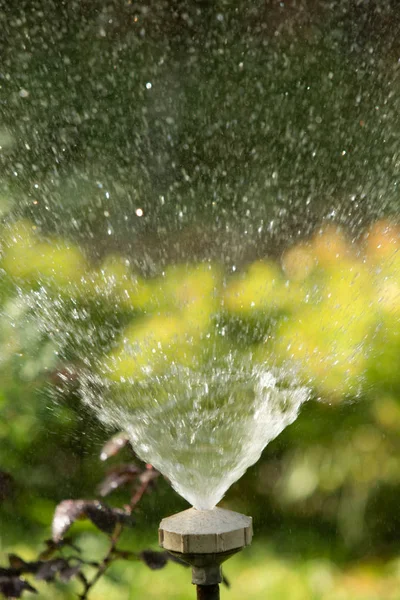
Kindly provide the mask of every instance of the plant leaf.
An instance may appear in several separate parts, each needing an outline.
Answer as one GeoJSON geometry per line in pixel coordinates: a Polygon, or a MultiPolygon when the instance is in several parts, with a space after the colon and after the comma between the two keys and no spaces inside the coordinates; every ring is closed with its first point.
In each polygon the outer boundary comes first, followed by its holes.
{"type": "Polygon", "coordinates": [[[81,565],[79,564],[74,566],[69,566],[60,570],[59,575],[60,580],[66,583],[70,581],[73,577],[77,576],[80,573],[81,565]]]}
{"type": "Polygon", "coordinates": [[[10,569],[14,574],[18,576],[24,573],[36,573],[42,564],[42,560],[29,562],[25,561],[16,554],[9,554],[8,557],[9,561],[10,569]]]}
{"type": "Polygon", "coordinates": [[[69,564],[67,560],[63,558],[56,558],[45,562],[43,562],[36,575],[36,580],[43,580],[47,582],[54,581],[55,577],[64,569],[69,568],[69,564]]]}
{"type": "Polygon", "coordinates": [[[163,551],[143,550],[139,555],[140,559],[152,570],[158,570],[164,568],[167,563],[169,559],[167,552],[163,551]]]}
{"type": "Polygon", "coordinates": [[[53,519],[52,528],[52,538],[55,543],[59,543],[65,534],[74,522],[79,519],[88,519],[100,530],[108,534],[112,533],[118,523],[131,526],[134,524],[133,518],[123,510],[112,508],[97,500],[85,501],[87,500],[65,500],[56,507],[53,519]]]}
{"type": "Polygon", "coordinates": [[[35,593],[38,591],[26,581],[18,577],[12,576],[9,577],[0,575],[0,593],[4,595],[5,598],[20,598],[24,591],[29,591],[35,593]]]}
{"type": "Polygon", "coordinates": [[[87,502],[83,500],[64,500],[57,506],[53,517],[52,528],[52,538],[54,542],[58,543],[63,537],[73,523],[77,520],[86,517],[85,510],[87,502]]]}
{"type": "Polygon", "coordinates": [[[113,509],[101,502],[97,501],[92,502],[87,504],[85,511],[87,516],[97,528],[108,534],[112,534],[115,528],[118,523],[128,525],[133,525],[133,518],[121,509],[113,509]]]}
{"type": "Polygon", "coordinates": [[[17,555],[15,554],[8,554],[8,558],[10,567],[15,570],[19,570],[22,572],[27,565],[27,563],[17,555]]]}

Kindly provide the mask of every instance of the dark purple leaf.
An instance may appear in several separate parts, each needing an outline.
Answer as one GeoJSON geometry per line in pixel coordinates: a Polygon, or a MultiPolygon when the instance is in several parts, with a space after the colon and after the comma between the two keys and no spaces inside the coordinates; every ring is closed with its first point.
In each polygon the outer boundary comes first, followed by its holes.
{"type": "Polygon", "coordinates": [[[87,516],[97,528],[106,533],[109,534],[113,533],[117,524],[133,525],[133,518],[121,509],[112,509],[103,503],[96,501],[87,504],[85,511],[87,516]]]}
{"type": "Polygon", "coordinates": [[[69,566],[60,570],[59,575],[60,580],[66,583],[70,581],[71,579],[79,574],[80,574],[81,565],[79,564],[74,566],[69,566]]]}
{"type": "Polygon", "coordinates": [[[164,551],[143,550],[139,555],[140,559],[152,570],[156,570],[164,568],[167,563],[169,559],[169,555],[164,551]]]}
{"type": "Polygon", "coordinates": [[[0,575],[0,593],[4,595],[5,598],[20,598],[24,591],[29,591],[33,593],[37,593],[37,590],[33,587],[26,581],[18,577],[9,577],[0,575]]]}
{"type": "Polygon", "coordinates": [[[123,485],[130,483],[136,479],[141,472],[140,468],[134,464],[122,464],[110,470],[99,487],[99,492],[101,496],[105,496],[116,489],[123,485]]]}
{"type": "Polygon", "coordinates": [[[27,562],[25,561],[17,555],[13,554],[9,554],[8,557],[10,569],[14,574],[19,576],[24,573],[36,573],[41,566],[43,561],[39,561],[27,562]]]}
{"type": "Polygon", "coordinates": [[[126,433],[122,432],[115,435],[110,439],[106,443],[101,450],[100,459],[104,461],[115,455],[123,448],[129,443],[129,439],[126,433]]]}
{"type": "Polygon", "coordinates": [[[8,578],[9,577],[14,576],[18,576],[20,573],[16,570],[12,568],[8,568],[0,567],[0,577],[8,578]]]}
{"type": "Polygon", "coordinates": [[[27,563],[17,555],[15,554],[8,554],[8,558],[10,567],[15,570],[18,570],[22,572],[27,565],[27,563]]]}
{"type": "Polygon", "coordinates": [[[65,569],[69,568],[69,564],[67,560],[63,558],[56,558],[51,560],[43,562],[36,574],[36,580],[43,580],[49,582],[54,581],[54,580],[58,573],[65,569]]]}

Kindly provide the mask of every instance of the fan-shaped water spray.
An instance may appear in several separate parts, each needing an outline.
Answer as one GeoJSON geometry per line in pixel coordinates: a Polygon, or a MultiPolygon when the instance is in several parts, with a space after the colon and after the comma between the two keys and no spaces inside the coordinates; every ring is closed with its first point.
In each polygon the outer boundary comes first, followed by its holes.
{"type": "Polygon", "coordinates": [[[283,381],[282,372],[268,370],[268,366],[253,366],[251,360],[240,362],[229,355],[225,361],[219,358],[197,370],[174,365],[165,376],[150,377],[143,382],[116,383],[104,378],[88,376],[83,381],[83,399],[99,416],[104,423],[125,429],[134,449],[142,459],[152,464],[164,474],[179,493],[198,509],[210,509],[216,505],[233,482],[240,478],[249,466],[256,462],[265,446],[296,418],[301,404],[308,398],[308,390],[304,387],[283,381]]]}
{"type": "MultiPolygon", "coordinates": [[[[43,340],[55,364],[75,355],[75,376],[83,402],[92,409],[107,426],[126,431],[138,456],[156,467],[169,479],[173,487],[196,508],[205,509],[216,505],[233,482],[240,478],[249,466],[256,462],[266,445],[297,417],[301,404],[308,399],[309,392],[298,377],[290,362],[278,364],[266,347],[268,322],[263,315],[256,316],[256,333],[233,314],[238,307],[252,310],[266,302],[274,305],[275,279],[268,281],[268,275],[276,276],[276,271],[266,264],[257,263],[250,272],[262,277],[257,283],[225,278],[219,268],[206,264],[194,266],[182,265],[173,267],[162,277],[142,281],[142,291],[149,314],[139,316],[130,312],[125,328],[119,285],[125,295],[130,289],[137,299],[139,282],[130,276],[117,283],[116,273],[103,268],[100,274],[87,265],[74,283],[70,276],[63,294],[45,278],[37,289],[19,288],[17,300],[5,306],[10,319],[9,334],[23,339],[25,330],[31,326],[34,333],[33,346],[43,340]],[[96,286],[99,299],[97,303],[86,302],[84,290],[89,286],[96,286]],[[113,314],[102,310],[102,302],[117,301],[113,314]],[[17,323],[19,314],[23,314],[22,324],[17,323]]],[[[31,268],[31,263],[22,262],[12,243],[6,249],[4,263],[17,271],[31,268]]],[[[53,251],[51,247],[32,241],[31,254],[53,251]]],[[[14,226],[15,233],[25,231],[26,223],[14,226]]]]}

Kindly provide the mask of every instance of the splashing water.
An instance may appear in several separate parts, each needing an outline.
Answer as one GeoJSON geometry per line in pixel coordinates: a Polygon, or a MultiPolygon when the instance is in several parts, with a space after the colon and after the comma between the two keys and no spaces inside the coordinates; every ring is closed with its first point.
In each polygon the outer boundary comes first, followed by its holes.
{"type": "Polygon", "coordinates": [[[242,476],[248,467],[256,462],[267,444],[296,419],[300,406],[308,399],[308,390],[304,387],[285,381],[283,371],[271,370],[258,366],[246,367],[228,359],[224,367],[209,365],[199,370],[176,366],[166,375],[141,382],[116,383],[101,377],[87,376],[82,383],[84,401],[95,411],[104,423],[125,429],[138,456],[153,465],[167,477],[176,491],[198,509],[211,509],[219,502],[229,487],[242,476]]]}
{"type": "MultiPolygon", "coordinates": [[[[99,306],[95,307],[98,325],[91,322],[89,307],[79,306],[77,299],[52,295],[43,285],[37,290],[20,293],[18,311],[24,312],[23,329],[32,321],[38,336],[46,340],[55,356],[68,357],[72,344],[85,367],[78,374],[83,402],[93,410],[104,424],[127,432],[134,450],[141,459],[152,464],[168,478],[176,491],[198,509],[211,509],[219,502],[229,487],[258,459],[266,445],[296,419],[301,405],[310,397],[308,388],[299,383],[296,375],[288,366],[275,367],[270,356],[250,345],[240,336],[235,342],[226,338],[226,329],[218,324],[218,311],[215,321],[207,314],[207,327],[202,320],[207,312],[204,298],[207,278],[202,278],[207,271],[200,271],[203,296],[198,297],[192,288],[193,297],[189,303],[189,287],[184,287],[187,303],[180,318],[154,316],[127,329],[117,344],[113,340],[117,330],[107,314],[99,314],[99,306]],[[106,356],[101,352],[96,357],[95,350],[105,344],[111,349],[106,356]],[[200,324],[206,328],[200,335],[200,324]]],[[[207,297],[215,294],[214,283],[207,297]]],[[[13,301],[11,317],[17,307],[13,301]]]]}
{"type": "MultiPolygon", "coordinates": [[[[78,287],[70,286],[64,296],[52,293],[51,287],[41,286],[35,290],[20,290],[17,305],[14,298],[9,307],[9,317],[12,321],[16,312],[24,315],[20,327],[11,321],[11,328],[18,337],[32,325],[35,335],[32,343],[37,344],[37,338],[43,339],[56,360],[65,361],[74,352],[79,367],[77,372],[83,401],[107,425],[127,432],[134,450],[141,459],[152,464],[169,479],[174,489],[198,509],[210,509],[217,504],[231,485],[242,476],[248,467],[257,461],[266,445],[295,420],[302,404],[309,396],[309,390],[298,382],[297,375],[287,366],[276,367],[264,343],[255,343],[243,323],[241,331],[237,321],[225,318],[220,307],[231,307],[232,298],[247,303],[234,280],[232,288],[221,284],[215,269],[205,265],[193,269],[181,268],[168,278],[152,282],[153,296],[159,288],[160,299],[175,293],[175,313],[154,314],[134,320],[121,333],[121,325],[113,321],[110,312],[101,312],[101,305],[84,303],[78,287]]],[[[252,304],[257,298],[258,282],[255,292],[251,294],[252,304]]]]}

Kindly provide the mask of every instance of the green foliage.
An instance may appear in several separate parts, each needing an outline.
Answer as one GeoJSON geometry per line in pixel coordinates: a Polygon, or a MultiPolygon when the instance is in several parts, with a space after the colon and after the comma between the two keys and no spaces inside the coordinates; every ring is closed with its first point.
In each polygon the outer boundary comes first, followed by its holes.
{"type": "Polygon", "coordinates": [[[0,431],[4,469],[18,474],[25,486],[33,485],[36,500],[20,508],[27,523],[43,524],[52,509],[39,507],[39,497],[60,499],[66,488],[81,493],[93,479],[90,460],[80,463],[79,450],[86,455],[96,447],[97,426],[82,411],[74,391],[82,367],[104,376],[121,388],[118,397],[123,399],[125,386],[146,384],[147,373],[164,374],[173,362],[193,366],[233,350],[259,364],[291,365],[319,400],[305,407],[299,421],[266,450],[264,462],[248,476],[248,496],[243,509],[260,515],[261,498],[296,521],[311,517],[337,527],[343,541],[356,551],[362,540],[380,538],[370,509],[379,486],[400,487],[399,441],[400,405],[398,400],[399,308],[400,272],[397,255],[399,235],[397,227],[385,221],[371,227],[358,247],[349,243],[341,230],[331,228],[318,231],[313,238],[287,250],[280,264],[260,260],[238,275],[227,276],[220,267],[208,264],[174,266],[158,277],[145,279],[134,273],[124,259],[114,254],[96,267],[76,245],[55,238],[43,239],[28,220],[3,227],[1,350],[2,387],[1,404],[5,419],[0,431]],[[86,439],[81,437],[89,420],[93,434],[86,439]],[[274,473],[268,465],[280,465],[274,473]],[[59,472],[58,461],[65,465],[59,472]]]}
{"type": "MultiPolygon", "coordinates": [[[[0,13],[2,69],[0,83],[0,213],[7,223],[1,227],[0,316],[0,467],[16,476],[15,496],[0,504],[1,550],[40,533],[50,520],[56,501],[91,493],[97,479],[97,455],[105,434],[92,416],[83,410],[76,391],[79,373],[88,366],[123,388],[128,378],[143,384],[148,369],[161,376],[175,360],[188,366],[231,349],[260,363],[295,367],[299,378],[312,388],[314,397],[294,424],[266,449],[262,461],[228,492],[233,508],[254,514],[258,530],[276,539],[282,552],[297,546],[305,555],[312,546],[342,559],[369,551],[398,552],[400,525],[394,516],[400,484],[400,266],[397,227],[380,220],[357,242],[353,242],[362,225],[398,208],[398,16],[389,3],[306,2],[295,15],[284,3],[255,1],[247,11],[237,2],[163,2],[71,1],[68,8],[47,0],[22,1],[0,13]],[[349,223],[351,242],[338,230],[330,228],[286,250],[281,261],[255,257],[276,257],[291,238],[306,237],[322,218],[349,223]],[[193,264],[167,266],[188,257],[193,264]],[[211,255],[213,263],[196,260],[211,255]]],[[[260,552],[233,593],[244,598],[268,558],[269,568],[253,597],[330,598],[396,598],[398,565],[393,561],[381,589],[369,570],[340,579],[331,564],[294,565],[260,552]],[[330,591],[325,596],[318,589],[322,580],[330,591]]],[[[179,501],[166,491],[152,509],[154,523],[179,501]]],[[[156,593],[166,597],[178,579],[160,576],[156,593]]],[[[107,598],[116,592],[119,571],[98,594],[107,598]]],[[[152,592],[148,573],[129,584],[152,592]]],[[[173,597],[186,597],[186,591],[173,592],[173,597]]]]}

